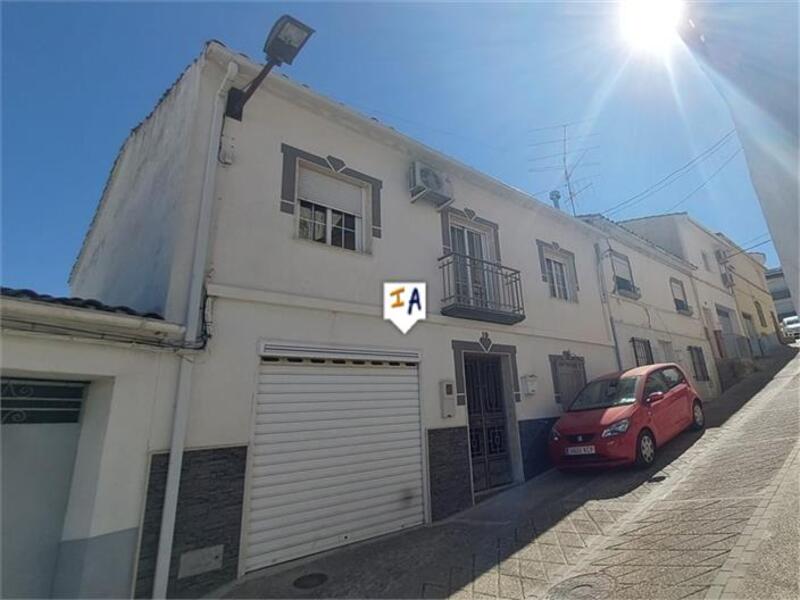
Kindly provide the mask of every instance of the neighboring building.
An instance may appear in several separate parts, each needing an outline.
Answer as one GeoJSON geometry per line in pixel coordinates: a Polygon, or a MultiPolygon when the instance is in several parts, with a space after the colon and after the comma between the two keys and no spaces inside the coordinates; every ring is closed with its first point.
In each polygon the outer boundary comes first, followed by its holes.
{"type": "MultiPolygon", "coordinates": [[[[621,225],[650,240],[698,267],[693,273],[691,284],[698,300],[700,314],[714,341],[712,346],[722,389],[726,389],[752,368],[751,358],[760,356],[762,346],[767,351],[775,346],[774,328],[762,327],[762,331],[771,330],[770,334],[763,336],[759,334],[760,320],[757,320],[757,308],[748,293],[743,294],[748,301],[742,313],[739,309],[738,301],[734,293],[737,283],[743,285],[743,279],[736,274],[736,264],[732,263],[738,247],[733,247],[729,241],[711,232],[683,212],[645,217],[622,221],[621,225]]],[[[744,271],[748,273],[756,262],[748,257],[744,271]]],[[[768,300],[766,295],[759,295],[762,312],[768,300]]],[[[683,293],[679,287],[672,291],[677,300],[683,293]]],[[[751,274],[748,278],[754,280],[755,276],[751,274]]],[[[748,285],[748,290],[756,289],[748,285]]]]}
{"type": "Polygon", "coordinates": [[[2,289],[2,312],[2,566],[0,583],[3,598],[84,597],[119,597],[130,595],[153,425],[169,417],[170,402],[174,397],[177,372],[176,344],[180,343],[183,327],[126,308],[105,306],[97,302],[41,296],[29,291],[2,289]]]}
{"type": "MultiPolygon", "coordinates": [[[[704,323],[715,336],[715,355],[719,358],[747,358],[751,356],[748,341],[732,290],[732,279],[726,268],[724,255],[728,248],[727,244],[684,213],[675,213],[621,221],[621,225],[654,242],[681,258],[698,266],[691,281],[698,298],[698,307],[704,323]]],[[[672,290],[675,297],[680,296],[681,290],[672,290]]]]}
{"type": "Polygon", "coordinates": [[[656,362],[677,362],[692,376],[699,391],[708,399],[719,395],[720,387],[712,347],[698,307],[697,297],[691,282],[696,266],[626,228],[600,215],[587,215],[579,218],[603,231],[607,237],[597,249],[606,297],[621,357],[622,366],[626,369],[656,362]]]}
{"type": "Polygon", "coordinates": [[[766,272],[766,281],[774,303],[776,312],[776,317],[779,323],[785,318],[791,316],[796,316],[797,312],[794,304],[782,269],[780,267],[771,269],[766,272]]]}
{"type": "Polygon", "coordinates": [[[724,267],[731,278],[728,279],[744,325],[744,330],[749,340],[751,352],[754,356],[764,356],[770,354],[780,346],[778,321],[775,316],[776,309],[766,281],[765,255],[760,253],[751,253],[744,250],[723,234],[718,232],[717,237],[726,243],[727,247],[724,251],[724,267]]]}
{"type": "MultiPolygon", "coordinates": [[[[191,408],[183,457],[168,594],[196,596],[247,572],[337,546],[448,517],[497,489],[526,480],[547,468],[546,441],[550,426],[587,379],[618,369],[607,307],[602,301],[594,251],[605,235],[592,227],[286,79],[271,75],[246,106],[243,121],[217,118],[228,85],[245,86],[260,66],[212,41],[123,145],[70,279],[73,293],[163,313],[166,319],[189,326],[193,255],[198,246],[205,297],[201,313],[208,344],[195,353],[193,375],[180,382],[177,396],[190,388],[191,408]],[[428,317],[404,336],[382,317],[382,283],[392,281],[427,281],[428,317]],[[207,251],[203,234],[209,215],[207,251]]],[[[152,594],[175,399],[163,396],[151,407],[152,423],[139,431],[149,442],[113,475],[137,471],[148,455],[147,479],[128,510],[141,524],[132,593],[139,598],[152,594]]],[[[109,484],[98,477],[99,494],[109,484]]]]}

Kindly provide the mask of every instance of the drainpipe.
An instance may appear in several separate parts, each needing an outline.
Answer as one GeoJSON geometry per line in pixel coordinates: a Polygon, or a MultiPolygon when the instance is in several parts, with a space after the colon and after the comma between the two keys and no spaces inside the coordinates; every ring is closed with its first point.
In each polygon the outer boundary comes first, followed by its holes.
{"type": "MultiPolygon", "coordinates": [[[[225,76],[215,97],[209,133],[205,168],[201,192],[201,201],[195,240],[189,291],[185,339],[186,347],[196,346],[201,330],[201,312],[205,275],[208,255],[215,182],[217,168],[216,164],[222,131],[225,104],[228,91],[238,73],[238,65],[232,61],[228,63],[225,76]]],[[[175,524],[183,455],[190,408],[193,364],[193,357],[184,354],[181,359],[176,395],[166,486],[154,577],[153,598],[166,598],[175,524]]]]}
{"type": "MultiPolygon", "coordinates": [[[[597,271],[600,283],[601,291],[601,298],[604,314],[607,310],[607,314],[614,346],[615,356],[617,365],[619,372],[623,369],[617,336],[614,321],[608,296],[606,283],[603,266],[603,254],[598,243],[594,244],[596,256],[597,271]]],[[[610,242],[606,239],[610,251],[610,242]]]]}

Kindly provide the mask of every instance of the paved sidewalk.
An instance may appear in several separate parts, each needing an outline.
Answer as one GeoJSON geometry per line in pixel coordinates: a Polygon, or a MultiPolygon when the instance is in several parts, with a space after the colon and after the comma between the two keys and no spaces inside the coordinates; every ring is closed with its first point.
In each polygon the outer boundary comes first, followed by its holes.
{"type": "Polygon", "coordinates": [[[592,474],[549,473],[495,497],[445,522],[333,551],[309,560],[257,572],[223,591],[226,597],[277,598],[545,598],[685,598],[726,597],[769,598],[797,597],[797,527],[781,525],[798,519],[796,476],[800,431],[800,358],[788,352],[783,359],[764,363],[761,370],[707,406],[707,429],[704,433],[686,432],[660,450],[655,466],[646,471],[624,470],[592,474]],[[299,576],[320,572],[328,576],[325,584],[303,591],[292,584],[299,576]]]}

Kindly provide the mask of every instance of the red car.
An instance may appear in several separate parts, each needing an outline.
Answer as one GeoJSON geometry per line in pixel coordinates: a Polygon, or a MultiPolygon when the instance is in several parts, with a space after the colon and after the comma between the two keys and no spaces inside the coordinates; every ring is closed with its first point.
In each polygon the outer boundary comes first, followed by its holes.
{"type": "Polygon", "coordinates": [[[549,440],[549,451],[552,462],[560,469],[636,464],[644,467],[653,463],[658,448],[687,428],[703,429],[705,421],[702,402],[696,390],[679,365],[670,362],[634,368],[625,372],[610,374],[591,381],[580,391],[565,413],[553,426],[549,440]]]}

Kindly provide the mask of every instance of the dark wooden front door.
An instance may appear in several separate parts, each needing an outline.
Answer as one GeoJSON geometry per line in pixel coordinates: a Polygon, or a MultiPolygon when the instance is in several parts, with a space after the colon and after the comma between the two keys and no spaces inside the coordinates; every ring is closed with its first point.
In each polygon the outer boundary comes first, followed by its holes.
{"type": "Polygon", "coordinates": [[[500,361],[498,357],[466,356],[464,362],[467,400],[469,417],[470,444],[474,491],[478,492],[512,482],[512,478],[500,361]]]}

